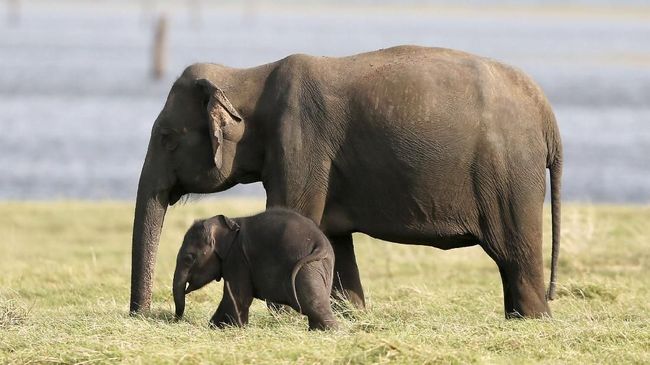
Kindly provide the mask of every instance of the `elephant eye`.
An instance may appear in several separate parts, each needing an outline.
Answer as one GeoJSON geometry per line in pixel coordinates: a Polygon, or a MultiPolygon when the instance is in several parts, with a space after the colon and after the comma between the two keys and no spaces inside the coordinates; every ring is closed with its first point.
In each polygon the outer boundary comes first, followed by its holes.
{"type": "Polygon", "coordinates": [[[192,264],[194,261],[194,256],[190,254],[189,254],[183,257],[184,264],[192,264]]]}

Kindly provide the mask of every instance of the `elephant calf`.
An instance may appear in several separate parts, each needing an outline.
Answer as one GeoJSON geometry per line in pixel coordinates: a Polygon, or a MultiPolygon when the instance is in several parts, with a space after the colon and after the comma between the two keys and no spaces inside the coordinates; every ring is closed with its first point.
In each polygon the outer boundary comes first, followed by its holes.
{"type": "Polygon", "coordinates": [[[222,215],[195,222],[187,232],[179,252],[173,282],[173,291],[177,318],[182,317],[185,305],[185,295],[204,286],[214,280],[224,279],[223,299],[209,323],[215,326],[233,325],[240,326],[247,324],[249,308],[254,298],[287,305],[308,317],[310,329],[328,329],[337,327],[330,305],[330,295],[333,278],[334,254],[330,243],[314,222],[290,210],[276,208],[250,217],[231,219],[222,215]]]}

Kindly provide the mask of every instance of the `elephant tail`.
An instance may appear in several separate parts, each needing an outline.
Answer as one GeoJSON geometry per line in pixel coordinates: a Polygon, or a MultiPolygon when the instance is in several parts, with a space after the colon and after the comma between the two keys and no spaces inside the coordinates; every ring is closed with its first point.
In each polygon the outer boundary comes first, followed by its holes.
{"type": "Polygon", "coordinates": [[[319,261],[327,258],[328,254],[326,248],[327,240],[323,241],[317,242],[314,248],[311,253],[304,257],[299,260],[294,266],[291,273],[291,286],[294,298],[297,305],[300,313],[302,313],[302,309],[299,301],[297,295],[295,283],[295,279],[298,273],[303,266],[311,262],[315,261],[319,261]]]}
{"type": "Polygon", "coordinates": [[[560,244],[560,236],[561,198],[562,158],[562,148],[556,125],[555,132],[554,145],[552,149],[553,153],[548,167],[550,171],[551,204],[552,224],[552,245],[551,268],[550,281],[547,296],[548,301],[555,299],[557,278],[557,269],[560,244]]]}

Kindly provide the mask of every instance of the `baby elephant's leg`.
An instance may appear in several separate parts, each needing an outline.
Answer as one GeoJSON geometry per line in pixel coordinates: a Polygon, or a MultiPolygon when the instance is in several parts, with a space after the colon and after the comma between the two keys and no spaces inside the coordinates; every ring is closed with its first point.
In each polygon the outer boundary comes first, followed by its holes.
{"type": "Polygon", "coordinates": [[[231,287],[229,282],[224,282],[224,291],[222,300],[217,310],[211,319],[210,324],[212,327],[221,328],[228,325],[241,327],[246,325],[248,322],[249,309],[253,298],[248,287],[244,285],[242,285],[231,287]]]}
{"type": "Polygon", "coordinates": [[[297,297],[299,301],[302,312],[308,317],[310,330],[321,330],[334,329],[338,328],[338,324],[332,312],[330,301],[331,284],[326,282],[326,275],[322,263],[317,261],[306,264],[297,274],[295,284],[297,297]]]}

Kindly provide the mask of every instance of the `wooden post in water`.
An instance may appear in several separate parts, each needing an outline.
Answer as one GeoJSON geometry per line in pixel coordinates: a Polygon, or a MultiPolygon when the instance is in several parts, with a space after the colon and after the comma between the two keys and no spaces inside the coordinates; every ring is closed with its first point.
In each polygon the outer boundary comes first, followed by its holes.
{"type": "Polygon", "coordinates": [[[168,24],[166,16],[164,14],[159,16],[155,26],[155,31],[152,52],[152,74],[155,80],[160,80],[164,75],[166,70],[167,56],[167,42],[168,24]]]}

